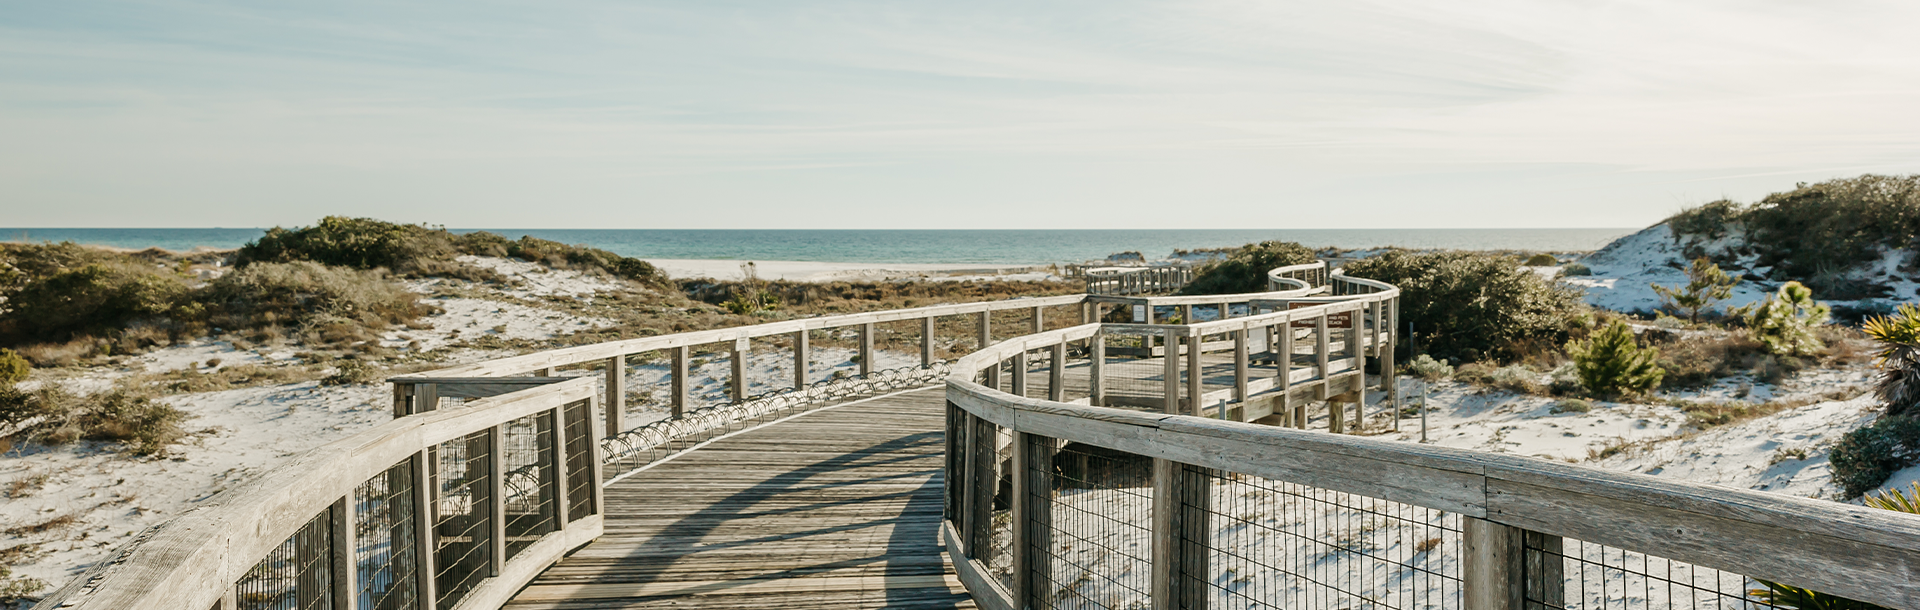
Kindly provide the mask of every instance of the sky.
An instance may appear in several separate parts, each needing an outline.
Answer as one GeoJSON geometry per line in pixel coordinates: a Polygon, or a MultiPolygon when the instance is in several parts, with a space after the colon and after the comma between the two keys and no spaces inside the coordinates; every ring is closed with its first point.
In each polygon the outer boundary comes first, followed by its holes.
{"type": "Polygon", "coordinates": [[[1383,2],[1066,0],[1047,2],[803,1],[284,2],[20,0],[0,4],[0,227],[253,227],[308,224],[326,214],[471,227],[560,228],[1488,228],[1647,226],[1685,207],[1724,197],[1747,202],[1804,181],[1920,171],[1920,2],[1489,0],[1383,2]]]}

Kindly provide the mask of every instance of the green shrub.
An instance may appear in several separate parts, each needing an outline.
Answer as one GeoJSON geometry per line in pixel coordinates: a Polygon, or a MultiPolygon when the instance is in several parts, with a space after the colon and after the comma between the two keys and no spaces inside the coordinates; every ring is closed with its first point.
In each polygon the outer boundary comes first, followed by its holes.
{"type": "Polygon", "coordinates": [[[470,267],[453,261],[459,255],[508,256],[559,268],[595,268],[619,277],[649,283],[663,283],[667,278],[647,262],[598,249],[572,245],[526,236],[516,241],[492,233],[478,232],[456,235],[443,229],[393,223],[372,219],[328,216],[312,227],[270,229],[265,235],[241,248],[235,257],[238,265],[244,266],[262,262],[287,262],[306,261],[365,270],[384,268],[401,275],[489,276],[474,273],[470,267]]]}
{"type": "Polygon", "coordinates": [[[1502,366],[1488,362],[1475,362],[1463,365],[1456,370],[1454,377],[1460,381],[1523,393],[1534,394],[1544,393],[1545,388],[1540,381],[1541,376],[1538,372],[1523,365],[1512,365],[1502,366]]]}
{"type": "Polygon", "coordinates": [[[1552,405],[1549,410],[1551,414],[1580,413],[1589,413],[1593,408],[1593,404],[1585,400],[1574,398],[1559,401],[1552,405]]]}
{"type": "Polygon", "coordinates": [[[1669,309],[1687,312],[1689,322],[1697,322],[1701,311],[1711,308],[1715,304],[1730,297],[1733,289],[1741,280],[1729,276],[1705,256],[1692,261],[1687,273],[1689,281],[1683,288],[1672,288],[1656,284],[1650,285],[1669,309]]]}
{"type": "Polygon", "coordinates": [[[337,366],[335,372],[320,380],[320,386],[360,385],[381,381],[379,371],[358,360],[343,360],[337,366]]]}
{"type": "Polygon", "coordinates": [[[1715,240],[1727,236],[1741,220],[1745,210],[1742,206],[1729,200],[1722,199],[1679,212],[1665,221],[1676,236],[1688,235],[1711,240],[1715,240]]]}
{"type": "Polygon", "coordinates": [[[28,378],[31,371],[31,365],[25,357],[10,349],[0,348],[0,387],[10,387],[28,378]]]}
{"type": "Polygon", "coordinates": [[[1179,292],[1187,295],[1253,293],[1268,291],[1267,272],[1275,268],[1315,262],[1318,258],[1311,249],[1294,242],[1266,241],[1237,248],[1228,257],[1201,266],[1190,283],[1179,292]]]}
{"type": "Polygon", "coordinates": [[[1406,364],[1405,369],[1409,375],[1427,381],[1435,381],[1449,377],[1454,374],[1454,368],[1446,362],[1438,361],[1426,354],[1421,354],[1406,364]]]}
{"type": "Polygon", "coordinates": [[[1566,349],[1574,361],[1577,375],[1586,390],[1599,396],[1612,396],[1649,392],[1658,386],[1664,373],[1658,364],[1659,350],[1653,347],[1639,348],[1631,330],[1624,322],[1616,320],[1587,340],[1570,342],[1566,349]]]}
{"type": "Polygon", "coordinates": [[[79,396],[65,390],[56,384],[30,392],[0,387],[0,427],[13,428],[16,436],[28,441],[57,445],[83,440],[120,441],[127,452],[138,455],[157,454],[186,434],[179,424],[187,418],[184,413],[166,404],[153,401],[149,397],[118,390],[101,395],[79,396]]]}
{"type": "Polygon", "coordinates": [[[1875,380],[1874,390],[1877,398],[1885,405],[1889,416],[1902,415],[1920,405],[1920,308],[1912,304],[1901,304],[1893,315],[1869,318],[1862,326],[1863,331],[1880,344],[1874,364],[1880,369],[1880,374],[1875,380]]]}
{"type": "Polygon", "coordinates": [[[1561,275],[1566,277],[1587,276],[1591,276],[1593,271],[1587,266],[1580,263],[1570,263],[1562,268],[1561,275]]]}
{"type": "Polygon", "coordinates": [[[1523,263],[1527,266],[1539,267],[1546,266],[1556,266],[1560,263],[1557,258],[1550,254],[1543,253],[1539,253],[1531,256],[1523,263]]]}
{"type": "Polygon", "coordinates": [[[1828,318],[1830,311],[1828,307],[1815,301],[1811,290],[1798,282],[1788,282],[1781,286],[1775,296],[1770,299],[1741,310],[1753,337],[1765,345],[1771,353],[1778,355],[1809,356],[1819,354],[1825,347],[1814,330],[1828,318]]]}
{"type": "Polygon", "coordinates": [[[1846,498],[1855,497],[1884,483],[1894,472],[1920,463],[1920,419],[1909,416],[1884,416],[1871,424],[1845,434],[1831,449],[1829,456],[1834,481],[1846,498]]]}
{"type": "Polygon", "coordinates": [[[5,296],[8,310],[0,314],[0,326],[7,334],[30,339],[61,341],[84,335],[104,335],[132,326],[141,321],[164,320],[181,301],[188,288],[179,276],[130,259],[90,262],[82,266],[52,272],[41,279],[29,281],[5,296]]]}
{"type": "Polygon", "coordinates": [[[1410,325],[1420,350],[1455,361],[1471,361],[1502,356],[1518,356],[1516,346],[1528,341],[1543,341],[1556,346],[1569,338],[1568,330],[1586,309],[1579,292],[1523,270],[1510,257],[1468,252],[1417,253],[1405,251],[1392,251],[1377,257],[1355,261],[1344,266],[1348,275],[1391,283],[1401,288],[1400,310],[1403,320],[1410,325]]]}

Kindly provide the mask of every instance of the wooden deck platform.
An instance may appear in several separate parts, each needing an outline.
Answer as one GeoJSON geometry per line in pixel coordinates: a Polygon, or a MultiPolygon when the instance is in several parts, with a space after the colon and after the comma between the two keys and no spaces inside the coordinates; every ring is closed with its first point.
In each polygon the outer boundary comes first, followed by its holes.
{"type": "Polygon", "coordinates": [[[615,483],[606,490],[606,535],[548,569],[505,607],[514,609],[709,608],[973,608],[939,545],[945,417],[944,385],[898,395],[858,400],[810,412],[792,420],[739,433],[615,483]]]}

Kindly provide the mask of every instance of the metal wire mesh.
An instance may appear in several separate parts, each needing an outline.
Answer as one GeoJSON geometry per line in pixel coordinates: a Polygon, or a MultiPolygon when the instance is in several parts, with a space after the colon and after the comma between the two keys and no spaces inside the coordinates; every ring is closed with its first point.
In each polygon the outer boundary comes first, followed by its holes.
{"type": "Polygon", "coordinates": [[[357,487],[352,498],[355,517],[354,521],[357,607],[364,610],[412,610],[417,597],[413,490],[413,464],[410,459],[392,467],[357,487]]]}
{"type": "Polygon", "coordinates": [[[487,478],[492,464],[487,448],[491,431],[482,431],[434,447],[434,480],[436,492],[434,502],[436,589],[439,596],[437,606],[442,609],[452,608],[490,573],[492,550],[489,540],[493,534],[491,493],[487,478]]]}
{"type": "Polygon", "coordinates": [[[1529,534],[1524,541],[1527,557],[1523,565],[1527,610],[1602,610],[1615,608],[1633,610],[1674,609],[1763,609],[1795,607],[1771,603],[1762,584],[1744,576],[1590,542],[1529,534]]]}
{"type": "Polygon", "coordinates": [[[1154,355],[1154,350],[1165,344],[1158,332],[1117,328],[1106,330],[1099,339],[1104,342],[1105,359],[1102,368],[1104,406],[1128,407],[1159,411],[1164,403],[1165,389],[1165,362],[1160,356],[1154,355]]]}
{"type": "Polygon", "coordinates": [[[235,584],[236,606],[243,610],[319,610],[332,608],[331,565],[332,534],[330,511],[322,511],[243,575],[235,584]]]}
{"type": "Polygon", "coordinates": [[[593,476],[594,443],[599,441],[594,433],[593,410],[587,400],[564,405],[562,411],[567,476],[566,489],[567,513],[569,522],[578,520],[594,514],[593,495],[599,483],[593,476]]]}
{"type": "Polygon", "coordinates": [[[1461,517],[1444,511],[1246,475],[1192,469],[1205,487],[1196,500],[1182,503],[1183,519],[1202,519],[1198,539],[1183,534],[1184,542],[1206,549],[1205,571],[1183,572],[1179,577],[1199,586],[1211,608],[1369,608],[1396,609],[1460,607],[1461,517]]]}
{"type": "Polygon", "coordinates": [[[985,427],[992,430],[993,440],[992,460],[982,466],[984,476],[990,477],[994,482],[988,526],[991,543],[985,557],[980,557],[994,575],[1007,587],[1013,587],[1012,523],[1014,518],[1011,512],[1011,478],[1010,465],[1013,434],[1009,429],[989,424],[985,427]]]}
{"type": "Polygon", "coordinates": [[[509,561],[544,535],[557,530],[552,413],[542,412],[513,420],[501,426],[504,432],[502,445],[505,473],[503,482],[506,493],[503,503],[506,539],[506,557],[509,561]]]}
{"type": "MultiPolygon", "coordinates": [[[[1152,510],[1152,461],[1142,456],[1085,445],[1069,444],[1052,453],[1051,459],[1031,464],[1035,484],[1029,487],[1030,501],[1051,508],[1045,534],[1034,536],[1031,550],[1041,568],[1034,574],[1033,588],[1054,608],[1147,608],[1151,602],[1152,510]]],[[[1050,444],[1053,439],[1037,439],[1050,444]]]]}

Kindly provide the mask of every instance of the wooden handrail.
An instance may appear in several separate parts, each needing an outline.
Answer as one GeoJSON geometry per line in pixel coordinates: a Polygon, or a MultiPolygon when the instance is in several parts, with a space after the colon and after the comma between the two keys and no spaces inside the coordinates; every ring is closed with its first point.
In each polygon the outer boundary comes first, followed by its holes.
{"type": "MultiPolygon", "coordinates": [[[[976,375],[1028,351],[1099,338],[1116,326],[1093,324],[1013,339],[958,359],[946,388],[951,406],[1020,437],[1030,435],[1121,451],[1191,467],[1254,476],[1470,516],[1468,537],[1516,532],[1568,538],[1896,607],[1920,607],[1920,517],[1852,505],[1568,465],[1539,459],[1342,435],[1331,435],[1182,414],[1141,412],[1021,396],[975,382],[976,375]]],[[[949,548],[969,588],[986,608],[1017,608],[1028,593],[982,583],[977,551],[969,554],[964,533],[948,537],[949,548]]],[[[1509,607],[1509,574],[1489,566],[1471,564],[1479,554],[1464,557],[1468,607],[1509,607]]],[[[1027,532],[1022,515],[1044,514],[1048,509],[1019,506],[1046,496],[1015,493],[1011,531],[1027,532]]],[[[1300,309],[1227,322],[1253,324],[1321,315],[1318,311],[1300,309]]],[[[1154,530],[1155,543],[1193,537],[1154,530]]],[[[1508,554],[1487,555],[1506,562],[1508,554]]],[[[960,489],[951,493],[992,493],[960,489]]]]}

